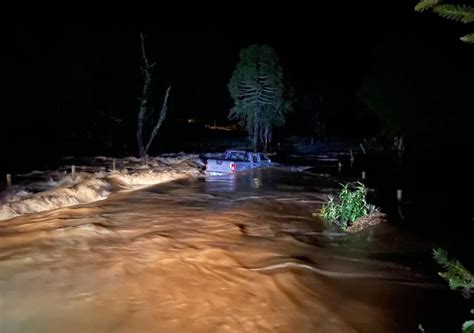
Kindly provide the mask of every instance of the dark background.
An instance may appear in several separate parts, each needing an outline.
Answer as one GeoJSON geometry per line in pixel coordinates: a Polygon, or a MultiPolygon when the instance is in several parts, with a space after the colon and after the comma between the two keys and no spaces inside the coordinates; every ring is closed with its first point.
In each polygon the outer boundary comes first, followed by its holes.
{"type": "MultiPolygon", "coordinates": [[[[8,105],[2,111],[2,151],[6,149],[10,160],[22,155],[53,153],[61,155],[104,153],[136,153],[135,133],[137,105],[141,85],[139,32],[144,32],[149,57],[157,61],[153,91],[158,110],[166,85],[172,84],[169,115],[151,153],[157,152],[166,145],[159,143],[180,140],[173,133],[178,122],[195,116],[206,123],[225,123],[228,112],[232,104],[226,86],[237,63],[240,50],[249,45],[267,43],[276,49],[285,72],[286,81],[295,91],[295,111],[289,118],[283,134],[305,135],[309,132],[307,115],[302,111],[301,102],[307,96],[323,96],[329,115],[328,136],[371,136],[379,133],[379,121],[367,109],[358,94],[362,81],[379,62],[389,70],[397,70],[395,64],[416,72],[417,85],[430,84],[434,81],[441,91],[445,88],[471,87],[467,73],[472,73],[473,47],[457,40],[467,29],[464,25],[439,18],[432,13],[417,13],[413,11],[414,2],[407,1],[403,4],[377,5],[317,5],[311,9],[289,10],[284,16],[260,15],[221,19],[206,23],[186,19],[163,21],[159,24],[19,24],[12,26],[15,46],[7,51],[3,61],[8,105]],[[112,141],[111,147],[103,147],[107,137],[112,141]],[[451,72],[449,77],[439,77],[440,72],[451,72]],[[121,124],[111,121],[113,117],[121,119],[121,124]]],[[[448,119],[452,110],[438,108],[435,100],[428,110],[417,109],[421,116],[417,123],[423,123],[424,114],[435,114],[448,119]]],[[[454,104],[448,90],[443,107],[454,104]]],[[[458,134],[456,126],[465,124],[464,119],[454,124],[453,133],[458,134]]],[[[440,119],[424,119],[436,126],[440,119]]]]}

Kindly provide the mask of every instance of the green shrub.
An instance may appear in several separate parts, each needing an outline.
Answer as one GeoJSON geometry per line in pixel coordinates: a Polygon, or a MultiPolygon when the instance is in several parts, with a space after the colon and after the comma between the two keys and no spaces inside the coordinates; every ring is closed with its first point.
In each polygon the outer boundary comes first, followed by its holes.
{"type": "MultiPolygon", "coordinates": [[[[449,259],[446,251],[442,249],[433,249],[433,256],[436,262],[445,268],[446,272],[441,272],[438,274],[448,282],[451,289],[461,291],[466,298],[469,298],[474,292],[474,275],[470,272],[457,260],[453,259],[449,259]]],[[[474,333],[474,320],[465,321],[462,327],[462,333],[474,333]]]]}
{"type": "Polygon", "coordinates": [[[366,201],[367,190],[364,184],[357,182],[357,185],[354,190],[349,189],[349,184],[343,185],[341,183],[342,189],[339,195],[339,203],[336,203],[333,197],[329,195],[329,200],[327,204],[323,206],[319,214],[317,214],[330,224],[335,224],[345,230],[359,218],[368,214],[369,210],[369,206],[366,201]]]}
{"type": "Polygon", "coordinates": [[[458,260],[453,259],[449,259],[446,251],[442,249],[433,249],[433,256],[436,262],[447,270],[438,274],[447,281],[448,281],[449,285],[452,290],[460,290],[465,297],[470,297],[471,294],[474,293],[474,275],[467,270],[458,260]]]}
{"type": "Polygon", "coordinates": [[[465,322],[464,323],[462,327],[463,331],[463,333],[474,333],[474,320],[470,320],[465,322]]]}

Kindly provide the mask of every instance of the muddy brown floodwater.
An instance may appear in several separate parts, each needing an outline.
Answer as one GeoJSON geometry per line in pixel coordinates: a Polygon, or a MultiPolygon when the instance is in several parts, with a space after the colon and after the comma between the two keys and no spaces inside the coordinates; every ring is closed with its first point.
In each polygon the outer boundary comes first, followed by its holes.
{"type": "Polygon", "coordinates": [[[130,192],[112,194],[108,199],[89,204],[17,217],[0,223],[0,332],[327,332],[416,332],[418,324],[429,317],[435,307],[433,300],[449,292],[437,279],[423,272],[414,258],[425,249],[418,240],[388,222],[356,235],[346,236],[330,230],[310,216],[337,185],[327,178],[280,170],[269,169],[229,176],[184,179],[130,192]]]}

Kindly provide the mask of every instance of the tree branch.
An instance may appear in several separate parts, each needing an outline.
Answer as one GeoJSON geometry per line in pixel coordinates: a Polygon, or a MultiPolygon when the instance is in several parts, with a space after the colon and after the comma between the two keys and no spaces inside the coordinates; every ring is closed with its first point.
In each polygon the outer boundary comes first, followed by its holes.
{"type": "Polygon", "coordinates": [[[238,85],[242,87],[246,87],[248,88],[255,89],[255,85],[251,84],[246,84],[241,82],[240,81],[238,85]]]}
{"type": "Polygon", "coordinates": [[[241,97],[252,97],[257,96],[257,95],[256,91],[255,93],[242,93],[237,96],[241,97]]]}
{"type": "Polygon", "coordinates": [[[259,100],[268,101],[273,101],[276,99],[271,97],[260,95],[256,98],[259,100]]]}
{"type": "Polygon", "coordinates": [[[268,87],[264,87],[263,86],[262,91],[274,92],[278,90],[277,89],[268,87]]]}
{"type": "Polygon", "coordinates": [[[151,134],[145,149],[145,152],[148,152],[149,147],[150,147],[153,140],[161,126],[165,118],[166,118],[168,105],[167,106],[169,94],[171,87],[172,86],[169,86],[166,91],[165,97],[161,109],[159,118],[151,134]]]}
{"type": "Polygon", "coordinates": [[[145,64],[145,68],[149,68],[149,64],[145,49],[143,33],[140,33],[141,43],[141,47],[143,59],[145,64]]]}

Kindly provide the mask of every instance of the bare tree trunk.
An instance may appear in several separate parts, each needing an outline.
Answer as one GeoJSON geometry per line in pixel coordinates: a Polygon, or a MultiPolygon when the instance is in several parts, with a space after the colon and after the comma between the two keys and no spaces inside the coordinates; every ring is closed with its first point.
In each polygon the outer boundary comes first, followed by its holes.
{"type": "Polygon", "coordinates": [[[399,136],[401,137],[399,138],[397,148],[399,152],[403,152],[404,150],[403,136],[399,136]]]}
{"type": "Polygon", "coordinates": [[[264,152],[266,153],[268,148],[269,138],[269,127],[268,123],[265,127],[264,136],[264,152]]]}
{"type": "Polygon", "coordinates": [[[146,154],[146,150],[144,146],[143,131],[144,120],[149,106],[149,97],[152,75],[153,70],[155,63],[150,63],[147,58],[144,43],[143,33],[140,34],[141,42],[141,47],[143,60],[144,64],[142,68],[142,71],[144,75],[144,79],[142,92],[142,96],[140,99],[140,103],[137,122],[137,139],[140,157],[143,158],[146,154]]]}
{"type": "Polygon", "coordinates": [[[143,136],[143,128],[146,112],[148,108],[148,96],[150,88],[151,78],[151,73],[144,69],[144,75],[145,75],[142,94],[140,101],[137,124],[137,140],[138,144],[139,154],[142,158],[146,155],[146,151],[144,147],[143,136]]]}
{"type": "Polygon", "coordinates": [[[147,114],[150,109],[150,104],[149,100],[153,70],[156,63],[150,63],[147,57],[144,42],[143,34],[140,34],[141,40],[141,48],[143,60],[143,65],[142,70],[144,77],[142,96],[140,99],[139,109],[137,123],[137,130],[136,134],[139,152],[139,156],[142,158],[146,157],[148,151],[154,138],[157,134],[167,114],[167,106],[169,94],[171,86],[167,88],[165,96],[157,123],[153,128],[152,132],[145,146],[144,131],[144,124],[147,114]]]}
{"type": "Polygon", "coordinates": [[[146,114],[148,101],[147,97],[151,80],[145,72],[145,76],[142,97],[140,100],[140,104],[139,109],[137,123],[137,133],[136,131],[139,153],[140,157],[144,157],[146,154],[144,146],[143,137],[143,127],[144,119],[146,114]]]}
{"type": "Polygon", "coordinates": [[[259,131],[258,120],[258,109],[256,106],[254,113],[254,127],[253,140],[253,144],[254,152],[258,151],[257,150],[258,138],[259,131]]]}
{"type": "Polygon", "coordinates": [[[167,114],[167,106],[169,94],[171,87],[172,86],[169,86],[166,91],[165,97],[162,106],[159,118],[151,134],[147,144],[145,148],[145,155],[146,155],[153,140],[158,132],[167,114]]]}
{"type": "Polygon", "coordinates": [[[259,127],[259,142],[263,142],[265,141],[264,138],[264,129],[262,125],[262,123],[259,127]]]}
{"type": "Polygon", "coordinates": [[[271,147],[272,139],[272,130],[271,126],[269,126],[268,131],[268,143],[270,147],[268,148],[270,148],[270,152],[272,152],[272,145],[271,147]]]}

